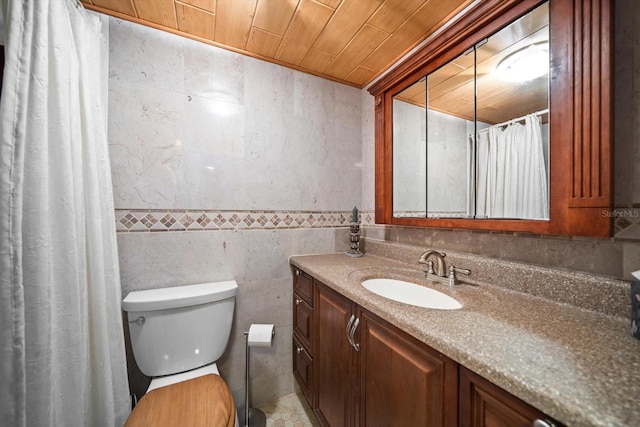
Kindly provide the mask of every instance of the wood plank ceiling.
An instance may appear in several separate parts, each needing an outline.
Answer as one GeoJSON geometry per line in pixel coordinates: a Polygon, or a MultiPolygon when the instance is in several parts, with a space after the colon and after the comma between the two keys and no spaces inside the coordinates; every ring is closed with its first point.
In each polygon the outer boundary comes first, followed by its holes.
{"type": "Polygon", "coordinates": [[[173,33],[288,67],[361,88],[368,84],[447,21],[472,2],[472,0],[81,0],[86,8],[173,33]]]}

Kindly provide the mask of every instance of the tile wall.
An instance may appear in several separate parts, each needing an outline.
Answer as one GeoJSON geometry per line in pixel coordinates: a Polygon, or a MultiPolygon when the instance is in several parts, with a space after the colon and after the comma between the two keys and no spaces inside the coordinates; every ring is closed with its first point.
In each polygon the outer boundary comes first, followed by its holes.
{"type": "MultiPolygon", "coordinates": [[[[334,252],[348,249],[348,229],[344,227],[353,207],[362,201],[361,92],[356,89],[121,20],[110,18],[109,134],[123,296],[130,291],[235,278],[239,285],[231,343],[218,365],[242,409],[244,397],[245,346],[243,333],[251,323],[272,323],[276,325],[275,346],[254,351],[253,404],[257,405],[294,392],[291,361],[292,291],[288,257],[293,254],[334,252]]],[[[148,380],[132,366],[130,370],[132,389],[141,394],[148,380]]]]}

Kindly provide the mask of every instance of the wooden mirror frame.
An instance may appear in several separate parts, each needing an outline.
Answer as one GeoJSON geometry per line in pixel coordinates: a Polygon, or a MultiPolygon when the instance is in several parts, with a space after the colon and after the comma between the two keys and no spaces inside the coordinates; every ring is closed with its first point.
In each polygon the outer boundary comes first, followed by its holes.
{"type": "Polygon", "coordinates": [[[550,220],[538,220],[427,218],[393,218],[392,157],[392,96],[456,57],[479,41],[491,35],[544,2],[540,0],[484,0],[367,89],[375,98],[375,223],[382,224],[444,228],[510,231],[543,234],[574,235],[608,237],[612,231],[612,108],[611,84],[612,52],[612,8],[610,0],[549,0],[551,64],[550,75],[550,220]]]}

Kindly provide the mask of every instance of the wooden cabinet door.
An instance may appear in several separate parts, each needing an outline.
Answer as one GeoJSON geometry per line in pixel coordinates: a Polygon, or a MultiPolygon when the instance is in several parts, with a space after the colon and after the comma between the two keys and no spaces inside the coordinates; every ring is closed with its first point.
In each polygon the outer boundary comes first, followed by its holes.
{"type": "Polygon", "coordinates": [[[313,309],[296,293],[294,293],[293,298],[294,301],[293,306],[293,331],[300,341],[309,352],[313,353],[312,341],[313,343],[313,309]]]}
{"type": "Polygon", "coordinates": [[[457,422],[457,363],[434,350],[378,317],[363,310],[359,310],[360,326],[357,338],[361,348],[360,373],[360,425],[368,427],[411,426],[455,426],[457,422]]]}
{"type": "Polygon", "coordinates": [[[353,376],[354,350],[351,346],[347,337],[346,328],[354,311],[354,304],[348,299],[322,284],[316,281],[316,291],[314,309],[316,330],[314,351],[316,404],[315,411],[322,424],[326,426],[341,427],[353,425],[353,391],[352,386],[353,376]]]}
{"type": "Polygon", "coordinates": [[[313,387],[313,359],[302,344],[297,339],[295,333],[293,336],[293,373],[305,397],[311,406],[313,401],[312,393],[313,387]]]}
{"type": "Polygon", "coordinates": [[[314,398],[313,394],[314,386],[313,335],[315,330],[313,322],[313,278],[298,268],[292,267],[294,275],[293,288],[293,374],[310,406],[313,407],[314,398]]]}
{"type": "Polygon", "coordinates": [[[293,269],[294,279],[293,284],[294,292],[300,296],[310,307],[313,307],[313,279],[310,275],[303,271],[299,269],[294,267],[293,269]]]}
{"type": "MultiPolygon", "coordinates": [[[[524,402],[483,378],[465,368],[460,365],[460,427],[531,427],[536,419],[550,420],[545,414],[524,402]]],[[[561,425],[554,421],[554,425],[561,425]]]]}

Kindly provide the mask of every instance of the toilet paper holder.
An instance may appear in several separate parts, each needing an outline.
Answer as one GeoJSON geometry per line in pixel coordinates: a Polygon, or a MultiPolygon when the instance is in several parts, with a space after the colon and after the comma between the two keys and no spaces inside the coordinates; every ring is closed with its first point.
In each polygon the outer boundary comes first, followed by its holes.
{"type": "Polygon", "coordinates": [[[244,427],[266,427],[266,415],[259,409],[250,407],[250,348],[254,346],[257,347],[269,347],[273,345],[273,341],[275,334],[275,329],[274,325],[266,324],[252,324],[247,332],[244,332],[246,340],[246,373],[245,396],[245,416],[244,427]]]}
{"type": "Polygon", "coordinates": [[[247,334],[247,342],[250,347],[268,347],[272,346],[275,333],[274,325],[270,324],[251,324],[251,325],[247,334]]]}

